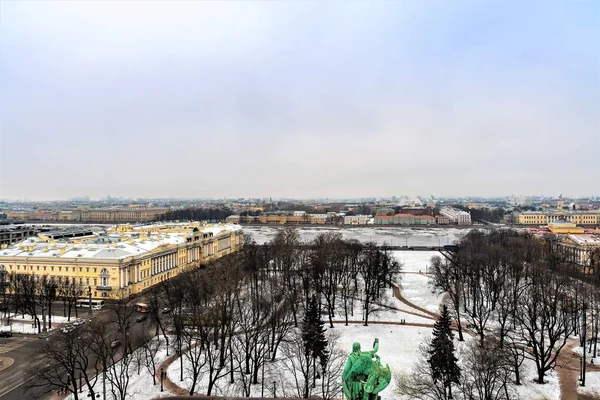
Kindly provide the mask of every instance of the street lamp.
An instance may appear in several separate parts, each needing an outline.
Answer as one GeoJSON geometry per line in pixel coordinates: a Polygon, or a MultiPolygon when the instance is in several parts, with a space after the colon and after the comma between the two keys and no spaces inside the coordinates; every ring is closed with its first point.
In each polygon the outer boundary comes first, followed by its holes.
{"type": "Polygon", "coordinates": [[[161,379],[161,392],[165,391],[164,390],[163,383],[163,381],[166,377],[166,371],[165,373],[164,368],[161,367],[160,377],[161,379]]]}
{"type": "Polygon", "coordinates": [[[88,286],[88,291],[89,303],[89,307],[88,314],[89,318],[92,318],[92,295],[91,286],[88,286]]]}

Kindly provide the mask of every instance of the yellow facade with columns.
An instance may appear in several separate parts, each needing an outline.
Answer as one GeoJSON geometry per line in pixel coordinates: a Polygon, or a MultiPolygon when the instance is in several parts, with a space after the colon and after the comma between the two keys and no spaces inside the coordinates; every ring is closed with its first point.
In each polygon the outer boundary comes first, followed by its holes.
{"type": "Polygon", "coordinates": [[[575,211],[571,212],[556,210],[558,211],[546,212],[541,212],[537,211],[531,212],[522,212],[519,216],[519,224],[528,225],[545,225],[562,220],[570,222],[578,225],[595,226],[600,225],[600,211],[596,210],[592,211],[575,211]]]}
{"type": "Polygon", "coordinates": [[[38,278],[44,275],[58,285],[75,282],[87,292],[89,287],[93,298],[103,299],[123,297],[138,293],[151,286],[173,277],[190,268],[194,268],[238,250],[242,243],[241,228],[237,225],[220,224],[208,226],[196,223],[164,224],[134,226],[130,225],[116,226],[93,236],[62,240],[53,240],[41,234],[0,250],[0,271],[18,274],[32,274],[38,278]]]}

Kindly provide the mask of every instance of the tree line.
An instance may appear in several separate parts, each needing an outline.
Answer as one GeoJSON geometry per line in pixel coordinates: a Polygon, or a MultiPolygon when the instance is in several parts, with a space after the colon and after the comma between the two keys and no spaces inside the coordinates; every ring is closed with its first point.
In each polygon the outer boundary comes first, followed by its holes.
{"type": "Polygon", "coordinates": [[[56,280],[48,275],[20,274],[13,271],[0,270],[0,294],[2,301],[0,312],[4,325],[10,325],[11,319],[20,314],[24,318],[26,314],[31,316],[34,322],[34,327],[40,334],[42,330],[42,312],[47,311],[48,329],[52,329],[52,312],[53,304],[57,301],[62,302],[63,315],[69,322],[73,314],[77,319],[78,313],[76,305],[79,298],[86,296],[88,288],[79,283],[74,279],[56,280]]]}
{"type": "Polygon", "coordinates": [[[208,208],[194,207],[188,207],[190,208],[173,209],[157,217],[157,221],[178,221],[176,220],[185,221],[195,220],[206,221],[224,221],[229,216],[234,214],[230,208],[226,207],[212,207],[208,208]]]}

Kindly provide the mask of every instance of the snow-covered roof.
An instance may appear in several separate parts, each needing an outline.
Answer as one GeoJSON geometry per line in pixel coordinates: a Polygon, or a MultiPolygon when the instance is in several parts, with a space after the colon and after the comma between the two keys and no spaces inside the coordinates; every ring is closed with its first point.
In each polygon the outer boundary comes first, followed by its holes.
{"type": "MultiPolygon", "coordinates": [[[[140,234],[137,230],[133,232],[122,232],[121,235],[116,234],[98,233],[94,235],[95,239],[89,240],[82,243],[72,241],[82,238],[50,240],[46,241],[39,237],[30,237],[5,249],[0,249],[0,257],[41,257],[74,258],[118,259],[135,256],[154,251],[164,247],[186,243],[188,237],[192,234],[191,229],[187,232],[176,231],[172,232],[164,231],[140,234]]],[[[217,236],[225,232],[233,232],[241,230],[241,226],[233,224],[222,224],[218,225],[202,227],[200,231],[206,233],[212,232],[212,236],[217,236]]]]}

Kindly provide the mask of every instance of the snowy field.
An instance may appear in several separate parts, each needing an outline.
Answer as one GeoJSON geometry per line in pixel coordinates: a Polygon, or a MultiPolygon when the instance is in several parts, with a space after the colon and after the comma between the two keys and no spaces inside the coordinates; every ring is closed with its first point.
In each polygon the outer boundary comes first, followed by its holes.
{"type": "Polygon", "coordinates": [[[434,256],[441,256],[440,252],[434,251],[392,251],[392,256],[397,260],[403,264],[402,272],[410,272],[419,273],[420,271],[424,274],[431,264],[431,258],[434,256]]]}
{"type": "MultiPolygon", "coordinates": [[[[333,232],[337,232],[341,234],[344,239],[354,239],[363,242],[373,241],[379,244],[384,244],[400,246],[435,246],[451,244],[458,240],[470,230],[468,229],[446,228],[418,228],[396,227],[364,227],[348,228],[329,226],[324,227],[296,227],[302,240],[307,241],[312,240],[322,233],[333,232]]],[[[243,226],[243,232],[250,234],[253,239],[259,244],[263,244],[274,238],[279,230],[285,228],[272,226],[243,226]]]]}
{"type": "Polygon", "coordinates": [[[431,312],[438,313],[440,304],[444,295],[432,293],[429,284],[430,280],[428,276],[415,274],[403,274],[402,281],[402,288],[401,292],[405,299],[414,304],[431,312]]]}
{"type": "MultiPolygon", "coordinates": [[[[407,323],[433,324],[435,322],[426,315],[393,297],[392,289],[385,289],[384,298],[381,304],[389,305],[391,308],[375,306],[383,309],[374,313],[369,316],[369,321],[386,321],[399,322],[403,320],[407,323]],[[410,313],[416,313],[420,315],[414,315],[410,313]]],[[[364,321],[363,303],[358,300],[354,300],[354,315],[347,317],[349,321],[364,321]]],[[[340,309],[332,320],[337,321],[345,321],[344,309],[340,309]]],[[[323,319],[326,324],[328,323],[328,317],[324,314],[323,319]]]]}
{"type": "Polygon", "coordinates": [[[595,398],[600,398],[600,372],[587,372],[586,375],[586,386],[584,387],[578,385],[578,393],[594,397],[595,398]]]}

